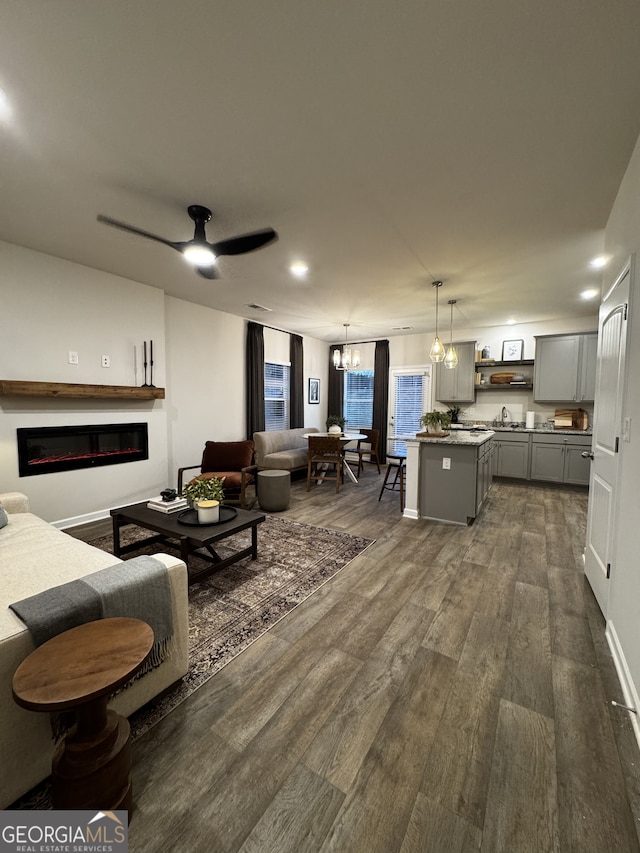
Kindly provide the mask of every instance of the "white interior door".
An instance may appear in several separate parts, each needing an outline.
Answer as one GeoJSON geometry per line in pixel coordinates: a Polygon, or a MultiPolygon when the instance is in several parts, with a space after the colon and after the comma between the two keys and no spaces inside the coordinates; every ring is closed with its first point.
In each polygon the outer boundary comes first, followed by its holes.
{"type": "Polygon", "coordinates": [[[603,614],[607,615],[610,576],[614,568],[614,531],[616,527],[618,483],[624,390],[627,319],[630,288],[631,268],[627,266],[603,300],[600,308],[592,457],[585,557],[585,573],[603,614]]]}

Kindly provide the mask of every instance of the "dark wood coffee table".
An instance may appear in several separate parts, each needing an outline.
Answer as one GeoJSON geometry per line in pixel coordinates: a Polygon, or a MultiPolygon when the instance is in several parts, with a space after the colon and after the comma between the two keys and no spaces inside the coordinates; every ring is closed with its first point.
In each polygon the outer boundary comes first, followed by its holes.
{"type": "Polygon", "coordinates": [[[257,533],[258,525],[265,521],[264,513],[235,508],[235,517],[228,521],[210,525],[196,526],[182,524],[178,517],[181,513],[167,514],[147,508],[146,502],[111,510],[113,526],[113,537],[114,553],[117,557],[150,544],[159,542],[166,546],[179,549],[181,558],[189,568],[189,556],[195,553],[211,563],[211,568],[195,573],[189,572],[189,582],[194,582],[249,556],[253,560],[257,560],[257,533]],[[225,558],[221,558],[213,546],[241,531],[251,529],[251,545],[225,558]],[[120,531],[123,525],[133,524],[148,530],[155,531],[154,535],[127,545],[120,545],[120,531]]]}

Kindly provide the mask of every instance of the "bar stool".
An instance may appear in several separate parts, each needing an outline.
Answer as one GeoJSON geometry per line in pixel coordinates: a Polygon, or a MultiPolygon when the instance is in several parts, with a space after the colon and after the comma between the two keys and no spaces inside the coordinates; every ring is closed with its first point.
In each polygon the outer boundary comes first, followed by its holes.
{"type": "Polygon", "coordinates": [[[379,496],[379,502],[385,490],[395,491],[399,491],[400,495],[400,508],[402,513],[404,510],[404,477],[406,454],[387,454],[387,468],[379,496]],[[391,483],[388,482],[392,471],[396,471],[391,483]]]}

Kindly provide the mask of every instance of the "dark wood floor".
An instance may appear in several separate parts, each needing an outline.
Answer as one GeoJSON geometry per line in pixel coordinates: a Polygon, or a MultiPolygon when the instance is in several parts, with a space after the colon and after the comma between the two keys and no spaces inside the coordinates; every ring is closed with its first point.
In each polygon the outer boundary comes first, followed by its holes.
{"type": "Polygon", "coordinates": [[[337,497],[330,487],[316,487],[307,495],[304,483],[295,483],[288,518],[377,538],[375,544],[211,680],[134,745],[134,810],[130,827],[130,850],[241,853],[529,853],[632,853],[640,850],[640,757],[626,713],[612,707],[611,700],[623,701],[604,635],[604,624],[582,571],[587,494],[522,484],[496,483],[478,521],[467,528],[401,518],[397,497],[389,494],[378,504],[379,478],[372,467],[357,486],[346,484],[337,497]]]}

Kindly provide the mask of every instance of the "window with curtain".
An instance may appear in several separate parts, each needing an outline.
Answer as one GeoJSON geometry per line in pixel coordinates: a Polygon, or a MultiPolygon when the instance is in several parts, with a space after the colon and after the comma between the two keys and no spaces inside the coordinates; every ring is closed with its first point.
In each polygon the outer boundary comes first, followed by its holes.
{"type": "Polygon", "coordinates": [[[372,428],[373,418],[374,376],[374,370],[353,370],[344,373],[344,396],[343,415],[347,422],[347,431],[355,431],[362,428],[372,428]]]}
{"type": "Polygon", "coordinates": [[[265,362],[264,373],[265,415],[265,430],[289,429],[290,374],[290,366],[286,364],[280,364],[272,362],[265,362]]]}

